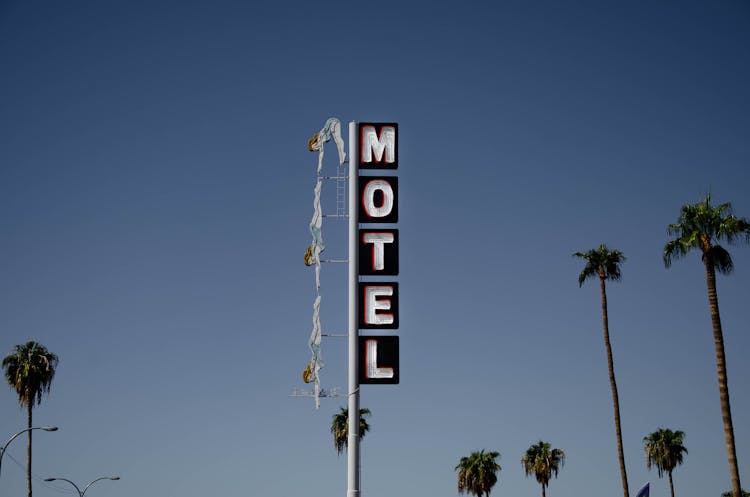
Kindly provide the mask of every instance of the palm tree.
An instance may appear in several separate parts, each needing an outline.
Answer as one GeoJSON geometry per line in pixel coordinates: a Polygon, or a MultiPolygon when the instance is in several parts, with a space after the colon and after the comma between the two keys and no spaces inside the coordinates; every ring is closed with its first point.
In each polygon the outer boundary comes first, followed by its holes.
{"type": "Polygon", "coordinates": [[[744,239],[745,243],[750,243],[750,223],[743,218],[738,218],[732,214],[731,204],[727,203],[716,206],[711,205],[710,193],[703,202],[682,206],[678,222],[668,226],[668,234],[674,238],[665,245],[663,258],[665,266],[669,268],[673,259],[681,258],[694,249],[700,251],[705,268],[708,298],[714,338],[721,408],[733,493],[734,497],[741,497],[741,489],[731,413],[723,336],[720,317],[716,285],[716,271],[723,274],[730,274],[734,268],[730,253],[717,242],[724,241],[731,244],[740,239],[744,239]]]}
{"type": "Polygon", "coordinates": [[[530,446],[521,460],[525,473],[527,477],[533,473],[538,481],[542,486],[542,497],[546,497],[546,489],[553,474],[556,478],[560,469],[564,465],[565,459],[565,454],[563,450],[555,448],[553,449],[550,444],[540,440],[537,444],[530,446]]]}
{"type": "MultiPolygon", "coordinates": [[[[335,447],[339,456],[348,445],[348,408],[341,407],[339,413],[333,415],[330,431],[333,435],[335,447]]],[[[360,439],[364,438],[367,431],[371,428],[365,419],[371,415],[371,410],[362,408],[360,411],[359,434],[360,439]]]]}
{"type": "MultiPolygon", "coordinates": [[[[722,497],[733,497],[733,493],[731,491],[727,491],[727,492],[722,493],[722,497]]],[[[750,497],[750,492],[749,492],[742,490],[742,497],[750,497]]]]}
{"type": "Polygon", "coordinates": [[[462,457],[459,463],[454,469],[459,471],[458,476],[458,492],[461,494],[465,493],[475,495],[476,497],[489,496],[492,488],[497,481],[497,472],[502,469],[495,459],[500,457],[500,452],[486,452],[482,450],[478,452],[474,452],[468,457],[462,457]]]}
{"type": "Polygon", "coordinates": [[[689,452],[683,445],[684,432],[660,428],[643,439],[647,460],[647,468],[651,469],[652,466],[656,466],[660,479],[666,471],[669,477],[671,497],[674,497],[674,490],[672,474],[673,470],[683,462],[683,454],[689,452]]]}
{"type": "Polygon", "coordinates": [[[44,394],[49,392],[59,358],[40,344],[34,341],[30,341],[23,345],[16,345],[13,353],[3,359],[2,366],[5,372],[5,376],[10,386],[16,390],[21,407],[27,406],[28,437],[27,448],[27,473],[28,497],[32,497],[32,412],[34,405],[40,404],[44,394]]]}
{"type": "Polygon", "coordinates": [[[620,250],[610,250],[603,244],[596,249],[592,249],[584,253],[578,252],[573,255],[583,259],[587,262],[579,277],[579,287],[581,287],[586,279],[598,276],[600,283],[604,336],[610,383],[612,392],[618,454],[624,497],[629,497],[628,482],[623,451],[618,392],[615,378],[612,351],[609,336],[607,302],[605,280],[617,281],[621,280],[620,264],[626,260],[623,254],[620,250]]]}

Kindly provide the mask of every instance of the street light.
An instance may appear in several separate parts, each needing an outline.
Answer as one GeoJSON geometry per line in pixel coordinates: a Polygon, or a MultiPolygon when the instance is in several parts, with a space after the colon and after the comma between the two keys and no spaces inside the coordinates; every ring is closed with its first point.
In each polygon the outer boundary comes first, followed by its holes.
{"type": "Polygon", "coordinates": [[[101,477],[96,479],[92,481],[81,491],[77,485],[73,482],[65,478],[47,478],[43,481],[49,482],[58,480],[65,481],[71,484],[75,488],[79,495],[79,497],[84,497],[84,495],[90,486],[94,483],[101,480],[118,480],[121,478],[118,476],[114,476],[112,477],[101,477]]]}
{"type": "Polygon", "coordinates": [[[44,431],[57,431],[59,427],[53,426],[43,426],[39,427],[26,428],[17,433],[10,438],[0,449],[0,472],[2,467],[2,458],[9,444],[16,438],[24,433],[34,430],[40,429],[44,431]]]}

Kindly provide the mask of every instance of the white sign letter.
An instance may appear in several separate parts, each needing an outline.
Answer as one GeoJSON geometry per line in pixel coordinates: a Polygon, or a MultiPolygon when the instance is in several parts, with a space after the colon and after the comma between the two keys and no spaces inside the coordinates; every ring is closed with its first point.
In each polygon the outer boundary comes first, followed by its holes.
{"type": "Polygon", "coordinates": [[[395,163],[396,132],[394,127],[390,126],[384,126],[381,130],[381,135],[378,136],[374,126],[363,126],[362,131],[361,158],[362,163],[369,163],[373,162],[373,152],[377,162],[381,162],[385,152],[385,163],[395,163]]]}
{"type": "Polygon", "coordinates": [[[389,244],[394,242],[394,237],[393,233],[364,233],[363,240],[365,244],[373,243],[373,270],[383,270],[385,266],[384,253],[384,244],[389,242],[389,244]]]}
{"type": "Polygon", "coordinates": [[[394,374],[393,368],[385,367],[381,368],[377,366],[377,340],[366,340],[365,360],[366,362],[366,377],[372,379],[393,378],[394,374]]]}
{"type": "Polygon", "coordinates": [[[394,193],[390,184],[386,180],[378,179],[367,183],[363,193],[363,202],[364,208],[368,216],[373,217],[384,217],[390,214],[394,203],[394,193]],[[383,202],[381,206],[376,206],[374,200],[374,195],[377,190],[382,192],[383,198],[383,202]]]}
{"type": "Polygon", "coordinates": [[[373,325],[385,325],[392,324],[394,320],[393,314],[381,313],[376,312],[379,310],[391,310],[391,303],[390,299],[377,299],[381,296],[389,297],[393,295],[393,286],[365,286],[365,314],[364,318],[366,324],[373,325]]]}

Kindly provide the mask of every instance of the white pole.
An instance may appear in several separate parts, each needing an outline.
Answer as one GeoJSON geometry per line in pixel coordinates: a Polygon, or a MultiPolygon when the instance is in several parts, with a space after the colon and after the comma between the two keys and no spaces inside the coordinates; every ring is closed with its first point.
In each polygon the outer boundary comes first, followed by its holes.
{"type": "Polygon", "coordinates": [[[347,497],[360,497],[360,446],[359,427],[360,423],[359,408],[358,357],[358,308],[357,304],[358,282],[358,161],[359,155],[357,129],[357,123],[353,121],[349,123],[349,232],[348,277],[349,281],[348,294],[348,422],[349,429],[348,438],[348,476],[347,497]]]}

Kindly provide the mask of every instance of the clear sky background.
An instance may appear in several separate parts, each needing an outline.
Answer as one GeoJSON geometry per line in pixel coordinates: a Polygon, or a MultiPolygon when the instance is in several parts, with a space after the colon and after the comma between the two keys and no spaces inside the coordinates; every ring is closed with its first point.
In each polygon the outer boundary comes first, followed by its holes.
{"type": "MultiPolygon", "coordinates": [[[[362,449],[362,496],[457,496],[455,467],[461,457],[481,448],[500,451],[502,470],[492,496],[540,496],[540,485],[524,476],[519,458],[539,438],[567,451],[567,463],[547,492],[552,497],[622,495],[597,283],[576,284],[583,263],[570,255],[605,243],[627,255],[621,282],[608,285],[611,330],[631,494],[650,480],[653,497],[668,496],[668,482],[646,469],[642,438],[659,427],[684,430],[689,453],[674,475],[678,497],[717,497],[730,488],[703,267],[696,253],[665,270],[660,255],[682,204],[700,200],[710,191],[717,202],[731,201],[738,215],[750,218],[750,5],[743,1],[264,2],[194,1],[0,1],[0,353],[33,338],[61,357],[51,393],[35,411],[36,423],[58,425],[61,431],[34,436],[34,472],[37,477],[62,476],[82,483],[116,473],[122,481],[97,483],[90,496],[345,496],[346,457],[337,457],[328,428],[344,399],[324,400],[318,412],[310,399],[290,397],[308,360],[314,273],[301,262],[309,237],[316,158],[305,145],[330,115],[349,120],[399,122],[400,188],[401,385],[363,387],[361,404],[374,412],[362,449]]],[[[718,280],[739,463],[745,489],[750,488],[750,246],[731,247],[737,271],[718,280]]],[[[339,333],[346,324],[345,269],[340,265],[323,266],[323,328],[339,333]]],[[[345,339],[324,340],[323,386],[347,388],[345,339]]],[[[0,389],[0,439],[25,427],[26,417],[10,387],[0,389]]],[[[6,456],[0,479],[0,496],[25,496],[24,470],[6,456]]],[[[345,257],[344,222],[325,221],[328,257],[345,257]]],[[[70,495],[70,487],[35,481],[35,497],[70,495]]],[[[17,439],[7,454],[24,463],[25,443],[17,439]]],[[[328,146],[325,171],[335,172],[334,147],[328,146]]],[[[333,184],[324,193],[324,212],[331,212],[333,184]]]]}

